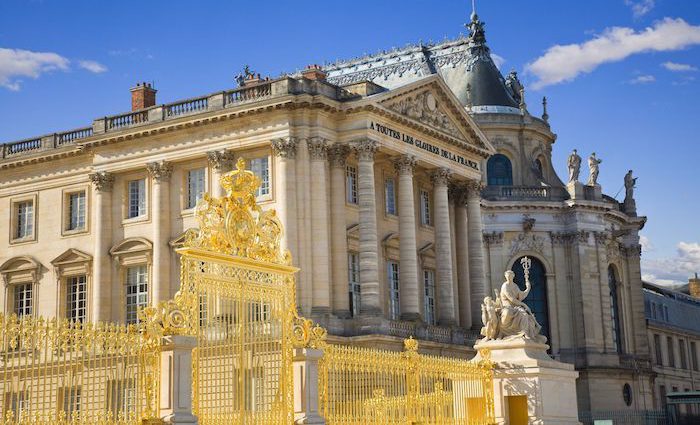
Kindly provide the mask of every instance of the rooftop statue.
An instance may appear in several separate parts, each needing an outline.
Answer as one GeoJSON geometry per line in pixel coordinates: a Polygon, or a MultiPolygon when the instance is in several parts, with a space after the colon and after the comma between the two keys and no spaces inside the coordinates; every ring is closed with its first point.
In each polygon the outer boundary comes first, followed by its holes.
{"type": "Polygon", "coordinates": [[[577,153],[575,148],[572,153],[569,155],[567,163],[569,174],[569,179],[568,183],[573,183],[578,181],[580,172],[581,158],[577,153]]]}
{"type": "Polygon", "coordinates": [[[636,185],[637,178],[633,177],[633,170],[629,170],[627,174],[625,175],[624,180],[624,184],[626,192],[625,201],[633,200],[634,196],[634,189],[636,185]]]}
{"type": "Polygon", "coordinates": [[[597,158],[594,151],[588,159],[589,169],[590,173],[589,174],[589,179],[587,184],[590,186],[594,186],[597,184],[597,180],[599,173],[599,164],[603,161],[597,158]]]}
{"type": "Polygon", "coordinates": [[[532,262],[527,256],[520,260],[524,270],[526,289],[522,292],[514,281],[515,274],[512,270],[508,270],[504,273],[506,280],[502,285],[500,291],[494,291],[496,299],[485,297],[482,307],[482,321],[484,325],[480,332],[484,337],[481,342],[492,340],[507,340],[521,338],[542,344],[546,343],[546,337],[540,334],[541,326],[530,309],[523,301],[528,295],[531,289],[531,284],[529,280],[529,270],[532,262]]]}

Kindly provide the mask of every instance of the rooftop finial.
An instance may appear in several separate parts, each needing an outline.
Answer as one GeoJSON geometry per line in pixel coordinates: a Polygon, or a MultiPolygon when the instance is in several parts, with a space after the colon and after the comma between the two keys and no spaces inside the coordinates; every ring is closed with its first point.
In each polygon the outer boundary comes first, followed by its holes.
{"type": "Polygon", "coordinates": [[[547,112],[547,99],[545,95],[542,100],[543,110],[542,118],[547,124],[548,122],[549,116],[547,112]]]}
{"type": "Polygon", "coordinates": [[[476,5],[476,0],[472,0],[472,12],[471,17],[473,21],[476,16],[477,18],[476,5]]]}
{"type": "Polygon", "coordinates": [[[473,6],[470,23],[464,26],[470,31],[469,37],[475,45],[484,45],[486,40],[485,39],[485,35],[484,22],[481,21],[476,13],[475,4],[475,0],[473,0],[472,6],[473,6]]]}

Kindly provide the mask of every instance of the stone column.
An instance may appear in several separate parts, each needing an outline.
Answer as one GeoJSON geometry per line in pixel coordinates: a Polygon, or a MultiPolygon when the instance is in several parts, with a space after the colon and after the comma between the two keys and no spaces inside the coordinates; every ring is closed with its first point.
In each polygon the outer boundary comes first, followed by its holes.
{"type": "Polygon", "coordinates": [[[469,260],[468,222],[467,205],[467,190],[462,185],[453,189],[455,205],[455,240],[457,264],[457,276],[459,300],[459,310],[460,326],[466,328],[472,328],[471,289],[469,271],[470,271],[469,260]]]}
{"type": "Polygon", "coordinates": [[[91,289],[92,293],[91,318],[92,322],[109,321],[111,311],[110,307],[111,301],[110,290],[112,286],[111,277],[111,265],[109,251],[112,244],[112,214],[111,201],[114,176],[107,172],[99,172],[88,175],[93,185],[94,212],[92,220],[94,230],[93,265],[93,272],[91,289]]]}
{"type": "MultiPolygon", "coordinates": [[[[276,187],[275,195],[277,199],[276,206],[276,210],[284,228],[284,232],[282,242],[282,247],[289,250],[292,255],[293,263],[298,265],[297,214],[296,189],[296,172],[295,168],[296,148],[296,140],[292,138],[281,138],[272,140],[271,144],[273,152],[275,156],[275,171],[276,175],[273,181],[276,187]]],[[[297,284],[297,301],[299,301],[299,294],[300,288],[297,284]]]]}
{"type": "Polygon", "coordinates": [[[420,303],[419,276],[417,252],[414,191],[413,180],[413,172],[417,161],[413,155],[403,155],[395,161],[395,167],[399,174],[398,185],[399,238],[400,242],[400,297],[401,319],[406,320],[416,320],[421,318],[420,303]]]}
{"type": "Polygon", "coordinates": [[[222,175],[230,170],[233,157],[232,152],[224,151],[211,151],[206,153],[211,171],[211,190],[210,192],[212,197],[222,197],[225,195],[224,190],[220,183],[220,179],[222,175]]]}
{"type": "Polygon", "coordinates": [[[449,212],[448,184],[451,173],[448,168],[439,168],[430,176],[434,187],[433,196],[435,238],[437,270],[438,321],[440,325],[450,326],[455,324],[455,319],[453,291],[452,249],[451,242],[449,212]]]}
{"type": "Polygon", "coordinates": [[[319,137],[312,137],[308,142],[307,146],[309,151],[311,164],[311,194],[311,230],[313,237],[313,243],[311,244],[312,256],[312,315],[326,315],[330,313],[330,250],[328,216],[327,181],[326,161],[328,145],[326,139],[319,137]]]}
{"type": "Polygon", "coordinates": [[[481,183],[478,181],[469,181],[466,186],[467,190],[467,211],[468,233],[468,250],[469,272],[471,291],[471,304],[472,326],[477,326],[481,323],[480,312],[480,306],[484,298],[489,291],[485,276],[484,265],[483,229],[480,204],[481,196],[481,183]]]}
{"type": "Polygon", "coordinates": [[[349,153],[349,146],[342,144],[331,145],[328,153],[330,161],[331,187],[330,193],[332,213],[330,217],[331,224],[332,288],[332,304],[333,312],[338,318],[350,318],[348,287],[348,269],[347,234],[345,212],[345,190],[346,160],[349,153]]]}
{"type": "Polygon", "coordinates": [[[151,210],[153,237],[153,259],[151,276],[152,280],[152,295],[151,306],[157,306],[159,302],[170,298],[170,249],[169,245],[170,229],[170,209],[169,184],[172,171],[172,163],[163,161],[147,163],[147,169],[152,180],[152,191],[151,210]]]}
{"type": "Polygon", "coordinates": [[[188,336],[168,336],[163,338],[161,355],[160,416],[165,424],[197,424],[197,419],[192,412],[193,405],[192,394],[192,351],[197,345],[196,337],[188,336]]]}
{"type": "Polygon", "coordinates": [[[379,276],[378,240],[377,229],[376,204],[374,166],[374,157],[378,147],[377,142],[368,139],[364,139],[355,145],[358,161],[358,192],[359,214],[359,244],[361,295],[360,315],[369,316],[378,316],[382,314],[380,299],[379,276]]]}
{"type": "Polygon", "coordinates": [[[318,363],[323,355],[323,351],[318,349],[304,348],[294,349],[293,368],[294,392],[294,424],[322,425],[326,423],[324,418],[319,414],[319,376],[318,363]]]}

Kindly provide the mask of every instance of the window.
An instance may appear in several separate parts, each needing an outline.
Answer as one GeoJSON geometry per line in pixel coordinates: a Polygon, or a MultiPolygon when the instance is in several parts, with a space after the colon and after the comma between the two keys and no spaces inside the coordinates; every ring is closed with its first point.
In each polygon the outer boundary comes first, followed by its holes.
{"type": "Polygon", "coordinates": [[[680,358],[680,368],[683,369],[687,369],[687,357],[685,341],[684,339],[679,339],[678,343],[680,358]]]}
{"type": "Polygon", "coordinates": [[[662,366],[663,365],[663,361],[660,336],[658,334],[654,334],[653,339],[654,337],[654,339],[655,361],[657,365],[662,366]]]}
{"type": "Polygon", "coordinates": [[[66,308],[67,318],[75,322],[85,322],[87,314],[87,280],[85,275],[80,275],[67,278],[67,299],[66,308]]]}
{"type": "Polygon", "coordinates": [[[249,163],[250,169],[255,175],[261,179],[261,185],[258,190],[256,194],[257,197],[270,195],[270,183],[269,160],[267,156],[263,157],[251,159],[249,163]]]}
{"type": "Polygon", "coordinates": [[[513,184],[511,161],[504,154],[495,154],[488,159],[487,166],[487,181],[488,185],[503,186],[512,186],[513,184]]]}
{"type": "Polygon", "coordinates": [[[391,215],[396,215],[396,205],[395,186],[395,182],[393,178],[389,178],[385,180],[385,210],[386,214],[391,215]]]}
{"type": "Polygon", "coordinates": [[[671,367],[675,367],[675,357],[674,346],[672,337],[668,336],[670,337],[667,337],[667,346],[668,354],[669,366],[671,367]]]}
{"type": "MultiPolygon", "coordinates": [[[[549,330],[547,287],[547,280],[545,267],[540,261],[535,258],[530,257],[531,261],[531,267],[529,271],[529,279],[531,283],[531,290],[528,296],[524,301],[534,314],[537,321],[541,326],[541,334],[546,337],[548,341],[551,341],[549,330]]],[[[515,274],[515,281],[521,290],[525,289],[524,271],[521,262],[522,257],[516,260],[512,266],[512,270],[515,274]]]]}
{"type": "Polygon", "coordinates": [[[29,238],[33,236],[34,232],[34,202],[30,200],[31,201],[22,201],[15,204],[15,224],[14,239],[20,239],[29,238]]]}
{"type": "Polygon", "coordinates": [[[653,319],[656,319],[657,317],[656,307],[656,303],[651,302],[651,315],[653,319]]]}
{"type": "Polygon", "coordinates": [[[427,190],[420,190],[420,204],[421,220],[421,224],[426,225],[431,225],[430,195],[427,190]]]}
{"type": "Polygon", "coordinates": [[[659,389],[660,399],[660,406],[662,409],[666,407],[666,386],[664,385],[660,385],[659,389]]]}
{"type": "Polygon", "coordinates": [[[348,255],[348,278],[349,300],[350,314],[354,317],[360,314],[360,297],[361,291],[359,271],[359,253],[350,252],[348,255]]]}
{"type": "Polygon", "coordinates": [[[690,343],[691,359],[692,370],[697,371],[699,370],[698,358],[696,342],[692,341],[690,343]]]}
{"type": "Polygon", "coordinates": [[[538,178],[543,178],[543,163],[541,159],[537,158],[534,162],[534,169],[538,178]]]}
{"type": "Polygon", "coordinates": [[[84,230],[86,223],[86,195],[85,191],[81,191],[68,194],[67,204],[68,210],[68,221],[66,230],[73,231],[84,230]]]}
{"type": "Polygon", "coordinates": [[[354,204],[358,204],[357,177],[358,179],[357,168],[349,165],[346,169],[346,197],[347,203],[354,204]]]}
{"type": "Polygon", "coordinates": [[[390,319],[394,320],[398,320],[400,316],[399,291],[399,263],[392,261],[387,263],[388,268],[387,273],[389,290],[390,294],[390,319]]]}
{"type": "Polygon", "coordinates": [[[194,208],[202,197],[205,190],[205,169],[201,168],[202,169],[195,169],[187,171],[187,192],[186,209],[194,208]]]}
{"type": "Polygon", "coordinates": [[[81,388],[77,387],[67,387],[61,389],[62,403],[63,412],[65,412],[67,418],[70,419],[73,417],[73,413],[80,412],[81,408],[81,388]]]}
{"type": "Polygon", "coordinates": [[[5,394],[5,411],[11,411],[15,419],[21,422],[25,414],[29,408],[29,400],[26,392],[22,391],[23,392],[9,392],[5,394]]]}
{"type": "Polygon", "coordinates": [[[128,197],[129,201],[128,208],[128,218],[133,218],[143,216],[146,214],[146,196],[145,179],[141,179],[137,180],[129,181],[128,186],[128,197]]]}
{"type": "Polygon", "coordinates": [[[32,315],[33,299],[33,292],[32,283],[25,283],[25,284],[14,285],[14,312],[17,316],[32,315]]]}
{"type": "Polygon", "coordinates": [[[622,351],[622,330],[620,322],[619,308],[618,289],[616,274],[613,266],[608,266],[608,279],[610,302],[611,309],[612,331],[613,346],[616,352],[621,353],[622,351]]]}
{"type": "Polygon", "coordinates": [[[134,324],[138,322],[138,311],[148,305],[148,283],[147,270],[146,265],[129,267],[126,270],[126,324],[134,324]]]}
{"type": "Polygon", "coordinates": [[[435,310],[435,275],[433,270],[424,269],[423,273],[424,277],[424,291],[425,295],[424,300],[424,319],[426,323],[434,325],[436,323],[435,310]]]}
{"type": "Polygon", "coordinates": [[[134,380],[128,379],[129,380],[119,381],[114,380],[108,382],[108,389],[107,400],[109,400],[109,411],[115,416],[122,414],[126,417],[136,412],[136,388],[134,380]]]}

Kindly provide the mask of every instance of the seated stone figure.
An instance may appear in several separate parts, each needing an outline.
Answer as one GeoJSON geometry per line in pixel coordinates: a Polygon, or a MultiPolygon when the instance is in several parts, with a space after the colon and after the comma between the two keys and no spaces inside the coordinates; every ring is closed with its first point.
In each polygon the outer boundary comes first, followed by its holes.
{"type": "Polygon", "coordinates": [[[523,338],[538,343],[546,343],[546,337],[540,335],[541,328],[534,315],[529,308],[523,301],[532,289],[526,273],[526,289],[522,292],[514,281],[515,273],[509,269],[505,274],[506,281],[502,285],[499,293],[495,291],[496,299],[486,297],[482,306],[482,319],[484,326],[480,331],[485,338],[481,341],[498,340],[507,340],[517,338],[523,338]]]}

